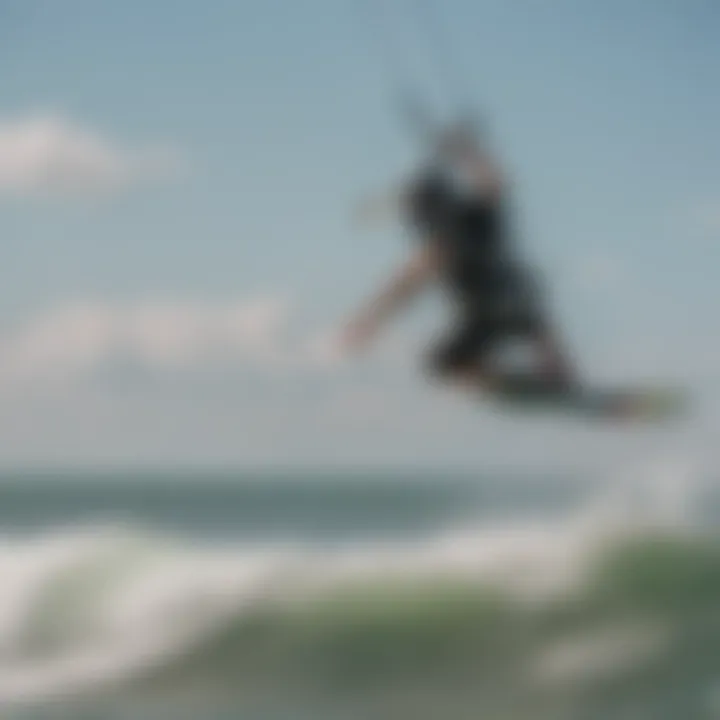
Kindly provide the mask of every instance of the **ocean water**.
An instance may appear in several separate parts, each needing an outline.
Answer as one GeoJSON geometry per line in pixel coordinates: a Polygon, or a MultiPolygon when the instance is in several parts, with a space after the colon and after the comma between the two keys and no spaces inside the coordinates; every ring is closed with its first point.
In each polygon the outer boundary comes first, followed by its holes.
{"type": "Polygon", "coordinates": [[[596,478],[520,477],[447,473],[282,475],[165,474],[6,476],[0,479],[0,718],[112,719],[375,720],[546,720],[699,720],[720,718],[720,547],[715,531],[720,517],[720,493],[711,479],[662,464],[643,472],[596,478]]]}

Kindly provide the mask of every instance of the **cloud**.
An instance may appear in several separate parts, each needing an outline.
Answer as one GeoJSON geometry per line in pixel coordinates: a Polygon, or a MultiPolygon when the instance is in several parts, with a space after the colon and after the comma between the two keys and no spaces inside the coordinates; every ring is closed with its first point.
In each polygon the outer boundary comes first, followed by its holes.
{"type": "Polygon", "coordinates": [[[66,196],[118,190],[138,182],[163,176],[177,169],[177,159],[172,152],[159,148],[130,150],[118,146],[98,133],[60,117],[50,116],[37,116],[23,119],[0,122],[0,194],[19,196],[66,196]]]}
{"type": "Polygon", "coordinates": [[[100,299],[69,302],[44,310],[0,334],[0,390],[67,386],[67,381],[100,376],[117,377],[112,370],[170,376],[174,373],[232,373],[253,369],[272,377],[278,373],[344,377],[359,368],[369,369],[380,376],[393,375],[406,366],[412,351],[405,338],[385,339],[375,348],[356,359],[339,352],[337,327],[319,333],[301,327],[287,300],[271,295],[213,303],[189,300],[160,299],[120,303],[100,299]]]}
{"type": "Polygon", "coordinates": [[[45,312],[9,334],[3,341],[0,350],[0,387],[14,387],[44,379],[54,380],[83,375],[119,362],[129,362],[148,369],[186,369],[217,366],[226,363],[251,362],[269,365],[283,361],[283,333],[287,316],[287,305],[277,298],[259,298],[218,304],[163,301],[118,305],[102,302],[76,302],[45,312]]]}

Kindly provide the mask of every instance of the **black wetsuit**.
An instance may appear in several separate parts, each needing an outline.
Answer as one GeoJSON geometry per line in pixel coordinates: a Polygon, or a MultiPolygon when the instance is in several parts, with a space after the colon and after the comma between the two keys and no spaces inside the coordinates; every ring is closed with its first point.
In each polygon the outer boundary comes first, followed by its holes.
{"type": "Polygon", "coordinates": [[[528,274],[512,257],[505,209],[496,200],[462,196],[440,175],[428,173],[418,181],[411,192],[409,212],[414,234],[425,242],[438,242],[445,260],[445,284],[458,309],[457,320],[449,335],[433,349],[430,360],[433,371],[443,373],[481,364],[498,342],[513,336],[531,336],[542,329],[542,314],[536,289],[528,274]]]}

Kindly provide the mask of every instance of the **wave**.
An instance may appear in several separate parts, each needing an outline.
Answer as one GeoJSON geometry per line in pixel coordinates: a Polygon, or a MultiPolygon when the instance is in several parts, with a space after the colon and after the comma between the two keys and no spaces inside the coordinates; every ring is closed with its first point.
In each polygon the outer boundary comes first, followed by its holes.
{"type": "Polygon", "coordinates": [[[273,544],[205,546],[129,527],[73,528],[0,544],[0,702],[7,706],[97,696],[210,694],[256,703],[277,701],[279,687],[284,697],[360,698],[397,709],[398,698],[412,698],[413,717],[436,717],[429,708],[442,701],[446,718],[450,701],[497,709],[497,717],[522,717],[522,707],[553,718],[596,693],[606,703],[609,697],[637,698],[651,686],[656,701],[680,686],[662,680],[680,674],[696,689],[720,670],[720,617],[720,545],[714,533],[696,526],[673,501],[670,514],[623,491],[567,519],[533,523],[526,521],[446,531],[422,540],[328,545],[273,544]]]}

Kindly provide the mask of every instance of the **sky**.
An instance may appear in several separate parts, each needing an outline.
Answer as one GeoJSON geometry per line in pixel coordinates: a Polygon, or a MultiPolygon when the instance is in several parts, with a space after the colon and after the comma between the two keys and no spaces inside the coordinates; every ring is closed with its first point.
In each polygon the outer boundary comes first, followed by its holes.
{"type": "Polygon", "coordinates": [[[720,95],[720,6],[713,0],[552,0],[444,0],[434,5],[443,44],[430,45],[413,2],[397,0],[277,0],[201,3],[184,0],[4,0],[0,5],[0,229],[4,274],[0,289],[0,468],[98,466],[346,467],[585,468],[661,453],[712,457],[720,420],[720,340],[717,323],[720,222],[720,95]],[[679,428],[628,430],[513,414],[436,386],[424,375],[422,354],[447,317],[441,297],[431,295],[385,331],[371,354],[337,364],[323,352],[334,331],[403,258],[409,241],[393,219],[372,230],[359,228],[352,215],[364,197],[392,186],[422,157],[393,105],[397,69],[379,52],[377,27],[441,114],[453,107],[433,49],[440,47],[488,124],[494,144],[512,176],[521,244],[544,275],[554,312],[581,367],[591,381],[671,380],[691,387],[699,399],[693,415],[679,428]]]}

